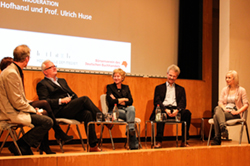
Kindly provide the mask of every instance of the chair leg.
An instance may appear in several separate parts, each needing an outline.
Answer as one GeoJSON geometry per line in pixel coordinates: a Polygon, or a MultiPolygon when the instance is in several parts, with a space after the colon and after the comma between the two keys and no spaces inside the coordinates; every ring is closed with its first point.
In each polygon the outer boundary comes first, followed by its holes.
{"type": "Polygon", "coordinates": [[[211,135],[213,123],[212,125],[211,123],[210,127],[208,139],[207,146],[209,146],[211,135]]]}
{"type": "Polygon", "coordinates": [[[112,145],[113,149],[114,151],[115,149],[115,148],[112,136],[111,130],[109,128],[109,133],[112,145]]]}
{"type": "Polygon", "coordinates": [[[17,139],[19,139],[22,133],[23,136],[24,134],[24,132],[23,127],[20,127],[20,129],[17,135],[17,139]]]}
{"type": "Polygon", "coordinates": [[[250,144],[249,134],[248,129],[246,121],[245,123],[246,128],[247,138],[248,144],[250,144]]]}
{"type": "Polygon", "coordinates": [[[0,139],[2,135],[4,130],[1,130],[0,133],[0,139]]]}
{"type": "Polygon", "coordinates": [[[139,131],[137,128],[137,124],[136,126],[136,130],[138,138],[139,146],[139,150],[141,148],[142,150],[142,146],[140,136],[140,123],[137,123],[139,128],[139,131]]]}
{"type": "Polygon", "coordinates": [[[200,130],[201,134],[201,139],[204,143],[204,118],[202,118],[201,121],[201,132],[200,130]]]}
{"type": "Polygon", "coordinates": [[[85,152],[85,148],[83,140],[79,129],[78,125],[76,125],[77,130],[79,135],[82,146],[85,152]]]}
{"type": "Polygon", "coordinates": [[[246,132],[249,145],[250,143],[249,135],[247,123],[245,121],[246,132]]]}
{"type": "Polygon", "coordinates": [[[19,132],[17,135],[16,130],[13,130],[12,128],[12,132],[15,137],[16,140],[19,139],[19,134],[20,136],[19,132]]]}
{"type": "Polygon", "coordinates": [[[21,151],[16,141],[15,136],[13,133],[12,129],[11,128],[7,129],[9,130],[9,133],[12,138],[15,145],[17,149],[19,154],[22,155],[21,151]]]}
{"type": "Polygon", "coordinates": [[[69,124],[65,133],[67,134],[69,130],[71,125],[69,124]]]}
{"type": "Polygon", "coordinates": [[[176,147],[178,147],[178,124],[176,124],[176,147]]]}
{"type": "Polygon", "coordinates": [[[101,130],[100,137],[98,145],[101,149],[102,151],[102,145],[103,139],[102,135],[103,135],[104,126],[102,124],[101,126],[101,130]]]}
{"type": "Polygon", "coordinates": [[[9,132],[8,132],[5,137],[4,141],[2,143],[0,148],[0,152],[1,152],[7,139],[10,134],[9,132]]]}
{"type": "Polygon", "coordinates": [[[156,144],[155,133],[155,124],[152,120],[151,123],[151,148],[154,148],[156,144]]]}
{"type": "Polygon", "coordinates": [[[241,144],[243,132],[244,122],[241,122],[241,126],[240,135],[239,144],[241,144]]]}

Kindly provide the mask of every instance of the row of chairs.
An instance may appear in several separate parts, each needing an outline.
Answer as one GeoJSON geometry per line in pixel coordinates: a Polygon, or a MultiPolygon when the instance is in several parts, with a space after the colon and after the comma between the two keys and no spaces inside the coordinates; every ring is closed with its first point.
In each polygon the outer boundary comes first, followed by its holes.
{"type": "MultiPolygon", "coordinates": [[[[20,150],[16,142],[23,133],[24,135],[24,131],[23,127],[25,126],[18,124],[10,123],[7,121],[1,121],[0,124],[0,139],[4,131],[8,131],[0,148],[0,153],[3,148],[6,141],[9,135],[11,137],[15,145],[18,150],[20,155],[22,155],[20,150]],[[16,132],[18,128],[19,129],[20,129],[18,133],[16,132]]],[[[84,141],[83,141],[79,127],[80,124],[84,124],[84,122],[80,122],[76,120],[72,119],[60,118],[56,118],[56,120],[59,124],[60,125],[67,125],[67,127],[66,134],[67,134],[71,126],[71,125],[75,125],[84,151],[85,151],[84,141]]],[[[100,98],[101,102],[102,111],[104,114],[108,112],[108,107],[106,103],[106,94],[102,94],[100,98]]],[[[140,142],[140,125],[141,121],[139,118],[135,118],[136,127],[135,127],[139,142],[140,147],[142,147],[141,143],[140,142]],[[137,124],[139,127],[139,129],[137,129],[137,124]]],[[[109,129],[109,133],[113,149],[115,150],[114,142],[113,139],[111,131],[111,129],[109,129]]],[[[62,142],[58,142],[59,145],[62,152],[63,153],[64,153],[63,146],[62,142]]],[[[100,140],[102,140],[102,135],[104,128],[102,128],[101,131],[100,140]]],[[[102,145],[102,141],[100,141],[98,146],[102,145]]],[[[120,118],[119,121],[122,121],[120,118]]]]}
{"type": "MultiPolygon", "coordinates": [[[[0,148],[0,153],[3,148],[6,141],[9,135],[11,137],[15,145],[18,150],[21,156],[21,152],[16,142],[22,133],[23,134],[24,134],[23,125],[10,123],[7,121],[1,121],[0,124],[0,138],[5,130],[7,131],[7,135],[6,135],[2,144],[0,148]],[[16,132],[18,128],[20,129],[18,133],[16,132]]],[[[226,125],[230,126],[241,125],[240,137],[239,144],[241,144],[243,129],[244,125],[246,129],[248,143],[250,143],[247,122],[246,123],[247,117],[247,110],[243,113],[243,117],[240,119],[227,120],[226,125]]],[[[83,148],[85,150],[84,142],[81,135],[78,124],[79,125],[83,123],[82,121],[82,123],[78,121],[73,119],[57,118],[57,122],[61,125],[67,125],[67,129],[66,132],[67,134],[69,130],[71,125],[75,125],[83,148]]],[[[104,114],[108,112],[108,108],[106,102],[106,94],[102,94],[100,98],[101,103],[102,111],[104,114]]],[[[139,118],[135,118],[135,127],[136,131],[139,141],[139,146],[142,147],[140,139],[140,127],[141,119],[139,118]],[[137,124],[139,127],[139,129],[137,129],[137,124]]],[[[210,128],[207,145],[209,145],[211,136],[212,128],[214,124],[212,117],[208,122],[210,124],[210,128]]],[[[113,149],[115,150],[115,148],[111,131],[111,129],[109,129],[109,133],[113,149]]],[[[62,142],[58,142],[60,146],[62,153],[64,153],[63,146],[62,142]]],[[[100,136],[100,140],[102,140],[102,134],[104,129],[102,127],[100,136]]],[[[102,145],[102,141],[100,143],[99,141],[99,146],[102,145]]]]}

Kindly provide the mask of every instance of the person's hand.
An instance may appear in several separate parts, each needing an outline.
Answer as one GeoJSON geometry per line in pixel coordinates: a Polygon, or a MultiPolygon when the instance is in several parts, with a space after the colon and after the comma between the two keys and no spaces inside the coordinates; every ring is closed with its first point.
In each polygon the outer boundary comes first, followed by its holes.
{"type": "Polygon", "coordinates": [[[178,109],[174,109],[173,113],[172,114],[173,117],[175,117],[178,113],[179,112],[178,109]]]}
{"type": "Polygon", "coordinates": [[[36,114],[41,115],[47,115],[47,111],[43,109],[35,108],[37,112],[36,114]]]}
{"type": "Polygon", "coordinates": [[[110,94],[110,96],[112,99],[116,99],[114,95],[112,94],[110,94]]]}
{"type": "Polygon", "coordinates": [[[224,112],[231,112],[231,109],[224,109],[224,112]]]}
{"type": "Polygon", "coordinates": [[[123,105],[125,106],[125,102],[122,102],[118,104],[123,105]]]}
{"type": "Polygon", "coordinates": [[[118,103],[122,105],[121,103],[126,103],[124,102],[129,101],[128,98],[119,98],[118,101],[118,103]]]}
{"type": "Polygon", "coordinates": [[[71,97],[64,97],[66,98],[62,98],[61,101],[62,105],[64,102],[64,104],[68,104],[71,100],[71,97]]]}
{"type": "Polygon", "coordinates": [[[124,101],[129,101],[129,99],[127,98],[122,98],[123,101],[126,102],[124,101]]]}
{"type": "Polygon", "coordinates": [[[171,114],[171,110],[167,109],[165,109],[165,111],[169,117],[171,114]]]}
{"type": "Polygon", "coordinates": [[[39,115],[43,115],[41,112],[37,111],[36,114],[39,115]]]}
{"type": "Polygon", "coordinates": [[[233,115],[237,115],[241,112],[234,110],[232,110],[231,113],[233,115]]]}

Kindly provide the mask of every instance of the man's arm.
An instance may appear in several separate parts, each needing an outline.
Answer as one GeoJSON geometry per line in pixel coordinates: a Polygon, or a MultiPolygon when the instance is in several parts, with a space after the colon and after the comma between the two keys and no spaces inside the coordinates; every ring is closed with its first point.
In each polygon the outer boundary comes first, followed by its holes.
{"type": "Polygon", "coordinates": [[[30,105],[26,99],[23,91],[22,82],[20,81],[20,77],[17,73],[11,72],[10,71],[7,75],[6,73],[3,79],[3,82],[8,99],[12,106],[16,109],[23,112],[36,113],[36,110],[31,106],[30,105]]]}
{"type": "Polygon", "coordinates": [[[156,86],[154,94],[154,107],[155,107],[159,104],[160,107],[163,112],[165,110],[165,106],[163,104],[162,95],[165,95],[162,93],[166,93],[166,90],[165,92],[162,86],[163,85],[158,85],[160,86],[156,86]]]}
{"type": "Polygon", "coordinates": [[[50,103],[51,107],[56,108],[60,107],[59,106],[59,98],[57,98],[51,99],[50,96],[51,95],[48,88],[44,83],[40,82],[37,84],[36,91],[37,89],[37,94],[39,98],[39,100],[46,100],[50,103]]]}
{"type": "Polygon", "coordinates": [[[177,95],[176,93],[177,97],[176,95],[177,101],[177,109],[180,110],[180,111],[185,109],[186,107],[186,96],[185,89],[182,87],[175,87],[179,89],[175,89],[177,90],[177,95]]]}

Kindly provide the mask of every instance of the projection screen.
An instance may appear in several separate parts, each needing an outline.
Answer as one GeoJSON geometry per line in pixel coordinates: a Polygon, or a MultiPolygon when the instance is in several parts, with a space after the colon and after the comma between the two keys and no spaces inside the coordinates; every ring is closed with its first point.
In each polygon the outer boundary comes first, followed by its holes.
{"type": "Polygon", "coordinates": [[[86,71],[109,72],[116,68],[121,68],[128,73],[144,75],[165,75],[167,66],[173,63],[177,63],[178,25],[178,0],[138,0],[134,1],[128,0],[79,0],[67,1],[59,0],[55,1],[43,0],[5,0],[0,2],[0,40],[1,48],[0,59],[7,56],[12,56],[13,50],[17,45],[26,44],[31,48],[31,58],[29,64],[28,69],[38,69],[43,61],[49,59],[55,63],[59,69],[75,71],[86,71]]]}

